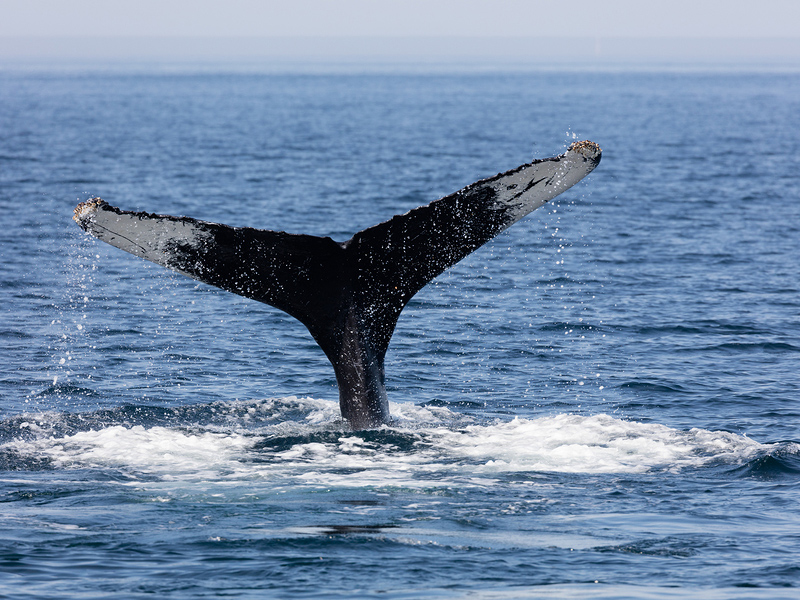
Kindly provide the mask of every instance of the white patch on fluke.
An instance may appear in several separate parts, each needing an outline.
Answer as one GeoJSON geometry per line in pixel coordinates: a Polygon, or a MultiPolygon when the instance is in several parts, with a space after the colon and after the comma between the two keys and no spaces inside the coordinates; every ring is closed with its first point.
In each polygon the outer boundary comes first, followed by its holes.
{"type": "Polygon", "coordinates": [[[96,197],[77,205],[73,219],[92,235],[115,247],[165,267],[181,272],[172,262],[174,248],[178,246],[186,246],[192,248],[201,248],[211,240],[211,234],[202,227],[202,222],[186,220],[174,217],[132,213],[119,213],[114,210],[104,201],[96,197]]]}
{"type": "Polygon", "coordinates": [[[492,182],[492,187],[497,194],[495,201],[500,209],[505,210],[511,224],[515,222],[579,182],[596,167],[595,159],[600,155],[601,151],[598,145],[590,141],[574,142],[565,154],[557,158],[531,164],[492,182]]]}

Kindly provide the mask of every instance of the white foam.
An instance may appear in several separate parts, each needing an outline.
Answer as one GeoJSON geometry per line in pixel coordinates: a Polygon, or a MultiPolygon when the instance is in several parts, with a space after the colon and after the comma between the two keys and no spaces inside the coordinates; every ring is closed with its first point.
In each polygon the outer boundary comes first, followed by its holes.
{"type": "Polygon", "coordinates": [[[398,422],[384,436],[343,431],[335,403],[321,400],[288,398],[258,403],[248,407],[224,403],[239,420],[240,426],[189,429],[114,425],[59,438],[41,436],[31,441],[16,440],[3,446],[21,454],[49,458],[57,468],[92,467],[123,469],[135,477],[141,473],[165,481],[269,482],[273,486],[433,488],[454,485],[492,485],[498,475],[513,472],[628,473],[699,468],[712,463],[739,464],[769,451],[769,447],[737,434],[696,429],[682,431],[662,425],[621,420],[604,414],[589,416],[563,414],[535,419],[516,418],[507,422],[485,425],[459,423],[458,415],[444,408],[426,408],[405,404],[391,406],[398,422]],[[299,435],[309,440],[270,449],[269,441],[299,435]],[[275,421],[276,414],[303,409],[306,417],[287,422],[275,421]],[[269,414],[262,427],[252,426],[263,414],[269,414]]]}
{"type": "Polygon", "coordinates": [[[747,460],[765,447],[745,437],[729,433],[695,429],[685,432],[660,425],[620,420],[604,414],[589,416],[561,414],[532,420],[516,418],[510,422],[491,426],[470,426],[460,431],[441,430],[436,443],[449,454],[482,463],[477,470],[481,473],[520,471],[540,471],[586,473],[644,472],[655,469],[674,470],[689,467],[700,467],[714,460],[747,460]]]}
{"type": "Polygon", "coordinates": [[[426,406],[420,406],[409,402],[403,403],[390,402],[390,412],[394,426],[402,428],[407,427],[417,428],[423,426],[430,426],[435,427],[445,424],[449,425],[457,423],[465,424],[473,422],[473,419],[461,414],[453,412],[446,407],[426,406]]]}
{"type": "Polygon", "coordinates": [[[129,471],[145,473],[157,473],[163,476],[209,474],[213,476],[241,455],[243,450],[252,445],[253,440],[239,434],[225,434],[205,432],[196,434],[163,427],[145,428],[141,426],[127,427],[116,425],[94,431],[81,432],[61,438],[38,439],[31,442],[16,441],[5,445],[21,453],[30,453],[49,458],[56,467],[64,468],[77,467],[101,467],[124,468],[129,471]]]}

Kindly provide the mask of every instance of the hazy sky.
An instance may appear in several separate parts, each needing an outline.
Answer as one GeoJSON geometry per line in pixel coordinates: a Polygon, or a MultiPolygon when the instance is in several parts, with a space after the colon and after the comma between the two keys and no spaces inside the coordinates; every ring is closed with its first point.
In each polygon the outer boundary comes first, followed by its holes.
{"type": "MultiPolygon", "coordinates": [[[[717,55],[789,56],[800,60],[800,0],[307,0],[0,0],[0,58],[33,56],[88,55],[92,52],[91,38],[102,38],[105,57],[132,55],[154,58],[160,54],[187,57],[191,55],[214,56],[238,52],[238,56],[280,54],[284,57],[316,49],[318,56],[337,54],[366,55],[373,51],[389,55],[436,54],[442,47],[453,56],[474,54],[523,55],[525,48],[518,43],[503,46],[504,40],[573,38],[569,51],[575,54],[636,55],[649,52],[654,56],[706,54],[705,47],[717,55]],[[166,39],[204,37],[252,39],[248,44],[226,43],[207,47],[202,44],[132,44],[125,40],[153,36],[166,39]],[[335,38],[333,43],[261,46],[251,41],[279,37],[335,38]],[[446,46],[448,39],[501,38],[501,44],[446,46]],[[674,38],[711,39],[711,46],[657,43],[674,38]],[[384,41],[337,47],[335,40],[356,37],[380,38],[384,41]],[[615,46],[601,40],[617,38],[640,38],[639,45],[615,46]],[[391,45],[394,38],[427,37],[429,45],[413,43],[391,45]],[[86,45],[43,40],[66,37],[86,39],[86,45]],[[721,38],[746,38],[746,44],[714,44],[721,38]],[[19,43],[19,37],[40,37],[40,41],[19,43]],[[576,38],[586,38],[586,49],[580,48],[576,38]]],[[[531,44],[528,55],[553,46],[531,44]]]]}
{"type": "Polygon", "coordinates": [[[538,1],[508,0],[85,0],[1,0],[0,36],[71,36],[78,35],[129,36],[296,36],[316,35],[337,36],[510,36],[755,37],[800,37],[800,2],[796,0],[558,0],[538,1]]]}

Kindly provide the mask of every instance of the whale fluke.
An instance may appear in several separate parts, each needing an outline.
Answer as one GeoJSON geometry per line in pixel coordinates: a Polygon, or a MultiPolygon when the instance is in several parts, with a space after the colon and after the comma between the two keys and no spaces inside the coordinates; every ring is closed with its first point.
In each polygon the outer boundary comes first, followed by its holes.
{"type": "Polygon", "coordinates": [[[579,182],[599,164],[602,150],[591,141],[574,142],[564,155],[534,161],[467,186],[461,190],[355,234],[351,239],[340,244],[330,238],[230,226],[188,218],[120,210],[96,197],[78,205],[73,218],[86,232],[116,247],[203,282],[276,307],[303,322],[333,365],[338,383],[342,415],[354,430],[375,427],[390,420],[385,386],[384,357],[400,313],[412,297],[431,280],[532,211],[579,182]]]}

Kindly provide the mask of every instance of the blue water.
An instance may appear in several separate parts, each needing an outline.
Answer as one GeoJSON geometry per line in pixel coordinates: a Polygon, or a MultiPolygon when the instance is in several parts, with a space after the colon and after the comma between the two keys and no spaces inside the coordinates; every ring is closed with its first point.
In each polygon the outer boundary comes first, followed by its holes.
{"type": "Polygon", "coordinates": [[[800,582],[800,76],[793,74],[609,73],[468,75],[35,74],[0,72],[0,345],[0,598],[246,598],[798,598],[800,582]],[[333,370],[302,326],[276,310],[180,277],[85,236],[71,220],[74,204],[95,195],[123,208],[346,239],[356,231],[528,160],[559,153],[575,139],[592,139],[604,148],[602,164],[585,181],[521,222],[427,286],[402,314],[385,365],[395,425],[371,432],[350,433],[339,418],[333,370]]]}

